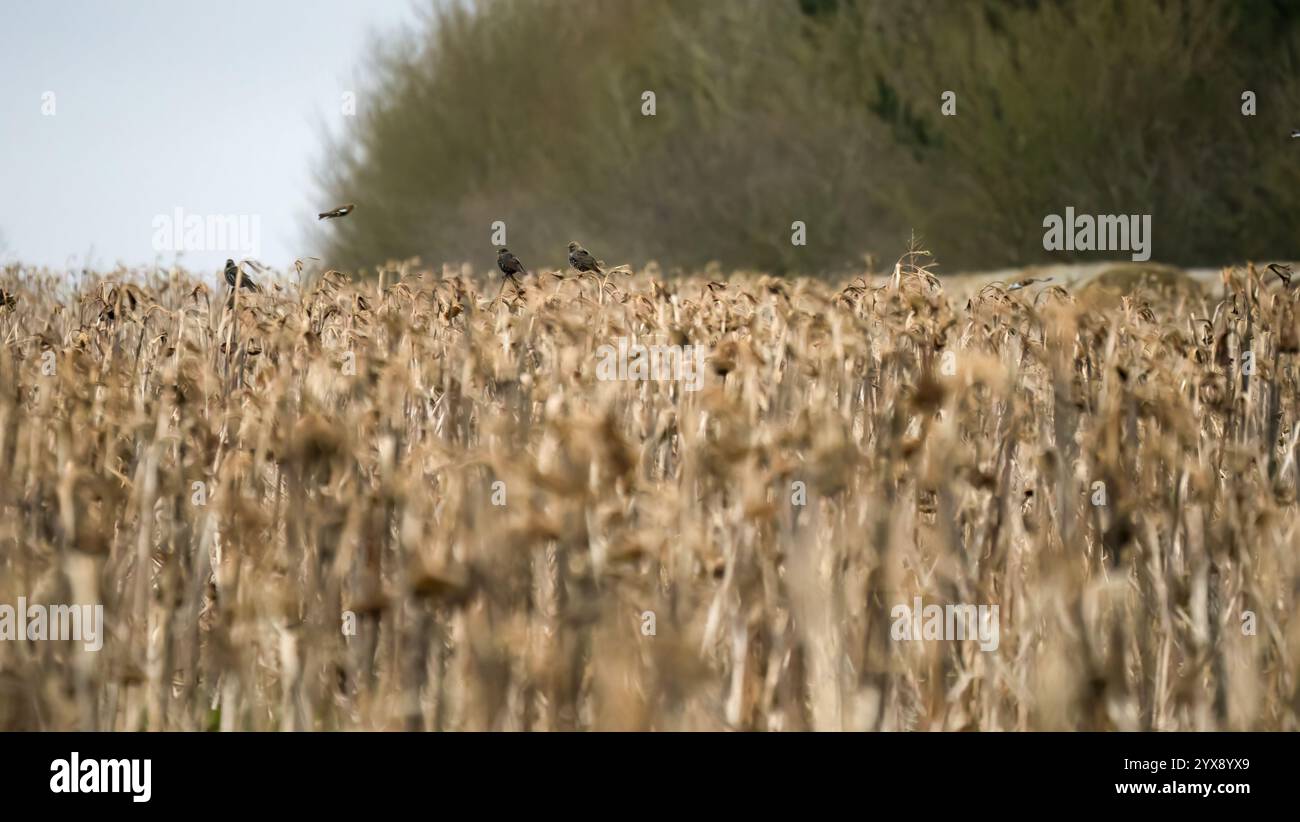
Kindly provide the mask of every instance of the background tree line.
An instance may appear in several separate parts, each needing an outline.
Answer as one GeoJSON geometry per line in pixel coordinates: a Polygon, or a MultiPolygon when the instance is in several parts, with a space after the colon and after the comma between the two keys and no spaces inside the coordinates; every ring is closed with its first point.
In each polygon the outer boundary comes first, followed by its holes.
{"type": "Polygon", "coordinates": [[[334,223],[323,256],[332,267],[369,267],[408,257],[492,265],[489,225],[505,220],[510,247],[530,266],[561,266],[566,241],[577,238],[607,261],[693,269],[715,260],[724,267],[812,273],[860,268],[866,254],[892,259],[915,231],[950,271],[1071,259],[1042,250],[1043,217],[1073,205],[1078,213],[1152,213],[1155,260],[1208,266],[1252,257],[1300,258],[1300,142],[1288,136],[1300,123],[1298,4],[1269,0],[752,0],[483,0],[432,4],[420,28],[377,44],[368,88],[350,129],[329,143],[319,169],[325,201],[358,202],[356,213],[334,223]],[[793,220],[807,223],[807,246],[790,244],[793,220]],[[956,93],[957,116],[941,116],[941,94],[956,93]],[[642,94],[655,92],[657,115],[642,116],[642,94]],[[1244,117],[1242,93],[1256,94],[1257,115],[1244,117]]]}

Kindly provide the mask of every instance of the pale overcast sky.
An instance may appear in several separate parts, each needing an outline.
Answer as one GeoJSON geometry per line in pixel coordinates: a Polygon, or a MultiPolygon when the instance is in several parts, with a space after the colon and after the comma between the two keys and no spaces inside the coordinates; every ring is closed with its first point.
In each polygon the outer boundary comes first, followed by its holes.
{"type": "MultiPolygon", "coordinates": [[[[310,234],[331,224],[314,222],[315,212],[339,204],[319,202],[312,172],[322,155],[322,127],[341,131],[345,93],[357,88],[363,76],[371,33],[384,34],[414,23],[430,0],[227,0],[0,0],[0,258],[63,268],[83,265],[144,264],[175,259],[173,250],[156,250],[178,208],[207,227],[226,214],[244,218],[245,239],[259,240],[258,259],[279,267],[308,252],[310,234]]],[[[241,245],[232,237],[223,247],[209,248],[221,235],[204,233],[202,250],[183,253],[186,266],[215,269],[241,245]]],[[[355,103],[363,114],[364,94],[355,103]]]]}

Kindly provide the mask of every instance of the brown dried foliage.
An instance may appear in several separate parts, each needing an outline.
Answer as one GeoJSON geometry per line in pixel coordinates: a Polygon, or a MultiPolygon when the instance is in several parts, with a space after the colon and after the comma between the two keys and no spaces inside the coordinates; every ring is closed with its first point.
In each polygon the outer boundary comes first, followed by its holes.
{"type": "Polygon", "coordinates": [[[229,302],[181,271],[135,279],[121,272],[73,287],[53,276],[3,275],[6,309],[0,313],[0,602],[103,603],[107,638],[97,654],[74,642],[0,642],[0,729],[1296,729],[1300,682],[1297,353],[1296,290],[1247,268],[1205,292],[1137,290],[1099,308],[1059,284],[1014,290],[938,281],[907,258],[895,274],[839,284],[738,274],[662,281],[652,272],[602,278],[543,275],[518,296],[455,271],[404,271],[397,282],[354,284],[333,271],[310,288],[276,287],[229,302]],[[680,382],[598,381],[596,348],[620,336],[708,346],[704,389],[689,393],[680,382]],[[983,653],[973,641],[893,642],[890,609],[917,595],[927,602],[999,605],[1000,647],[983,653]],[[807,505],[792,505],[794,482],[806,483],[807,505]],[[655,634],[642,633],[644,611],[655,612],[655,634]],[[1242,632],[1244,610],[1255,614],[1256,634],[1242,632]]]}

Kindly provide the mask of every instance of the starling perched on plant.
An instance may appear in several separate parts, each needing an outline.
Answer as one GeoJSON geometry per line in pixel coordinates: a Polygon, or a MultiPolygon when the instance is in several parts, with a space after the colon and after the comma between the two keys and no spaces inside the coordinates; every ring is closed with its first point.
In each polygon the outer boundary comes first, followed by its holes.
{"type": "Polygon", "coordinates": [[[528,273],[516,256],[505,247],[500,247],[498,250],[497,264],[500,270],[504,273],[505,277],[518,285],[514,275],[527,275],[528,273]]]}
{"type": "Polygon", "coordinates": [[[570,265],[575,269],[581,272],[593,272],[597,274],[603,273],[596,259],[584,248],[576,242],[569,242],[568,247],[569,253],[568,258],[570,265]]]}
{"type": "Polygon", "coordinates": [[[260,288],[252,278],[247,273],[243,273],[241,278],[240,273],[240,269],[232,259],[228,259],[224,271],[226,281],[232,289],[237,287],[237,283],[242,280],[242,286],[253,292],[261,292],[260,288]]]}
{"type": "Polygon", "coordinates": [[[331,210],[318,214],[318,220],[325,219],[333,219],[346,216],[354,210],[355,204],[347,204],[331,210]]]}

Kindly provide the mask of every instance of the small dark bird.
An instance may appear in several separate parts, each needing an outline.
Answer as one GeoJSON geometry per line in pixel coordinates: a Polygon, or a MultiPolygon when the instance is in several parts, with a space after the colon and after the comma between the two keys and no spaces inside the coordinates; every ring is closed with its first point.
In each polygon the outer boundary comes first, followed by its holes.
{"type": "Polygon", "coordinates": [[[14,308],[17,304],[18,299],[16,295],[10,293],[0,288],[0,309],[5,308],[14,308]]]}
{"type": "Polygon", "coordinates": [[[584,248],[576,242],[569,242],[568,247],[569,253],[568,258],[570,265],[580,272],[593,272],[599,275],[603,273],[596,259],[584,248]]]}
{"type": "Polygon", "coordinates": [[[318,215],[318,220],[341,218],[351,213],[355,209],[355,204],[347,204],[329,211],[323,212],[318,215]]]}
{"type": "MultiPolygon", "coordinates": [[[[523,291],[515,275],[522,275],[527,276],[528,273],[516,256],[503,246],[498,249],[497,265],[504,275],[506,280],[510,281],[515,286],[516,290],[523,291]]],[[[502,290],[506,282],[503,279],[502,290]]]]}
{"type": "Polygon", "coordinates": [[[241,278],[239,268],[232,259],[228,259],[224,271],[226,281],[232,289],[236,288],[236,284],[242,280],[242,286],[253,292],[261,292],[260,287],[251,278],[247,272],[243,273],[241,278]]]}

